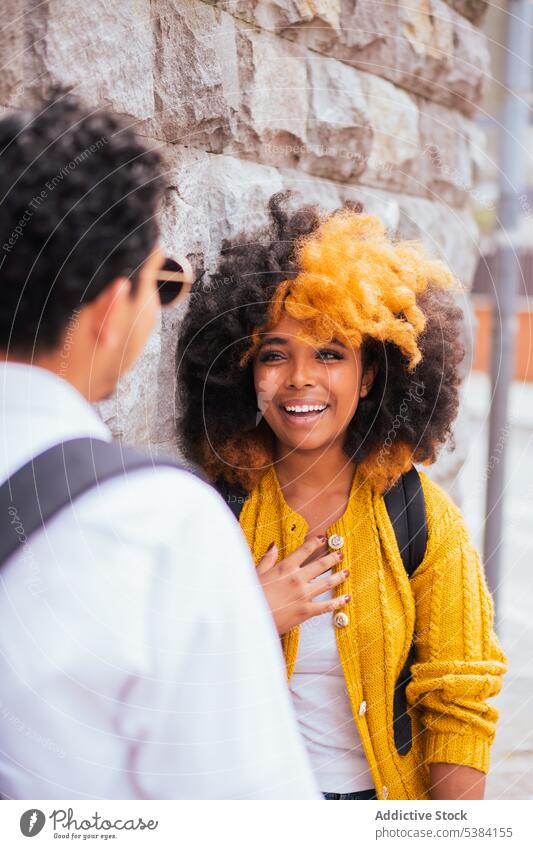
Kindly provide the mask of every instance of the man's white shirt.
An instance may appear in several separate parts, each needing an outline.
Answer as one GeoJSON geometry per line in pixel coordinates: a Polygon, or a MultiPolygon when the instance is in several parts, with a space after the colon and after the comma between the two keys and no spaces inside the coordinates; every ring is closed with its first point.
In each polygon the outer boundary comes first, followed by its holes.
{"type": "MultiPolygon", "coordinates": [[[[212,489],[185,471],[160,468],[135,472],[86,493],[54,518],[0,568],[0,793],[9,798],[35,799],[114,798],[284,798],[315,799],[319,796],[292,712],[279,642],[244,539],[228,508],[212,489]]],[[[81,436],[111,440],[110,432],[84,398],[68,382],[38,367],[0,363],[0,483],[27,461],[54,444],[81,436]]]]}

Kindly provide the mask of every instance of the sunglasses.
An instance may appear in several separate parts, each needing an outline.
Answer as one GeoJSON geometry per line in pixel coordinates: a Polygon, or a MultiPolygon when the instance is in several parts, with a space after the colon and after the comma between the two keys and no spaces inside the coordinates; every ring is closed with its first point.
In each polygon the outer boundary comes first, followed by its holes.
{"type": "Polygon", "coordinates": [[[176,259],[170,258],[166,258],[164,264],[157,274],[156,278],[158,291],[160,302],[162,307],[173,306],[177,304],[190,292],[193,281],[193,272],[192,267],[188,260],[184,257],[177,257],[176,259]]]}

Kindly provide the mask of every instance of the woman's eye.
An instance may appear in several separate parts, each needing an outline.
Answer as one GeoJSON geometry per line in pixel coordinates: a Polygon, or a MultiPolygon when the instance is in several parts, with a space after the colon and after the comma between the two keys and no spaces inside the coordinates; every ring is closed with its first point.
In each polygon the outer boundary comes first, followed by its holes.
{"type": "MultiPolygon", "coordinates": [[[[272,350],[274,351],[267,351],[259,355],[259,362],[264,363],[280,361],[286,359],[284,352],[272,350]]],[[[337,351],[328,349],[325,349],[318,351],[316,355],[319,360],[324,361],[340,360],[344,359],[343,355],[337,351]]]]}
{"type": "Polygon", "coordinates": [[[336,351],[328,349],[323,349],[318,352],[318,357],[322,360],[343,360],[343,355],[336,351]]]}
{"type": "Polygon", "coordinates": [[[280,360],[284,358],[281,352],[275,351],[269,351],[260,355],[259,360],[261,363],[265,363],[280,360]]]}

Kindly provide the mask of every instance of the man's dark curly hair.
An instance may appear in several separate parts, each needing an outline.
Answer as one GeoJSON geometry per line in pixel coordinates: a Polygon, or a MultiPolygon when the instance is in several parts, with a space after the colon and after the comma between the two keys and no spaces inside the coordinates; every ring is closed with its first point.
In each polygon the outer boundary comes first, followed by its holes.
{"type": "Polygon", "coordinates": [[[350,204],[325,217],[312,205],[294,209],[294,196],[280,192],[269,201],[270,226],[257,234],[224,242],[217,271],[206,284],[196,284],[180,331],[177,355],[178,398],[182,409],[177,421],[180,444],[185,456],[202,466],[213,480],[221,478],[250,492],[273,457],[273,434],[263,418],[257,426],[257,402],[253,376],[253,359],[262,332],[275,326],[284,311],[303,321],[315,339],[326,340],[339,335],[362,350],[363,366],[378,365],[372,389],[360,403],[347,429],[344,447],[346,455],[362,467],[379,491],[384,491],[415,462],[434,462],[438,448],[451,438],[451,427],[458,411],[459,366],[464,354],[459,328],[462,314],[449,290],[456,283],[444,264],[428,258],[420,244],[389,240],[379,219],[350,204]]]}
{"type": "Polygon", "coordinates": [[[74,310],[95,299],[116,277],[129,276],[135,288],[139,270],[153,249],[158,237],[156,214],[163,189],[160,155],[143,144],[125,120],[103,110],[88,110],[72,95],[58,89],[39,111],[7,114],[0,122],[0,348],[18,354],[55,350],[74,310]]]}

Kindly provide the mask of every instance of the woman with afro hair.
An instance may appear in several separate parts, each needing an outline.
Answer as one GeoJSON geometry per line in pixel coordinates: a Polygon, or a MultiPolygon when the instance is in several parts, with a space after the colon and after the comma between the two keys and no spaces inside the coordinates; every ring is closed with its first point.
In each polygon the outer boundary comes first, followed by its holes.
{"type": "Polygon", "coordinates": [[[269,202],[271,225],[259,233],[224,243],[219,266],[208,287],[194,291],[180,332],[177,365],[181,413],[177,427],[185,456],[202,467],[239,518],[280,636],[296,715],[321,790],[327,799],[482,799],[498,712],[486,700],[499,692],[506,660],[493,630],[493,607],[480,559],[469,538],[462,515],[448,496],[413,464],[433,464],[439,448],[449,441],[458,406],[461,313],[451,294],[457,286],[450,271],[415,243],[390,239],[378,217],[364,214],[353,204],[324,216],[314,205],[295,208],[293,195],[275,194],[269,202]],[[425,518],[418,529],[409,528],[409,552],[418,534],[425,544],[411,575],[386,500],[414,476],[425,518]]]}

